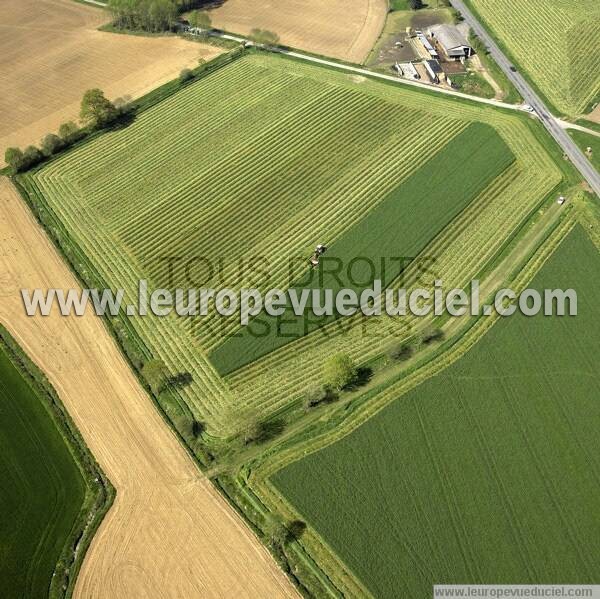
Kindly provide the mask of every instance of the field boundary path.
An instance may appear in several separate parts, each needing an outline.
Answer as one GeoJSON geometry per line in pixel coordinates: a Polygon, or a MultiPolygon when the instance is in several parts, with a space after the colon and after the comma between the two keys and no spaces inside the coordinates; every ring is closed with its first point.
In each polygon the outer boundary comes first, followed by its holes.
{"type": "MultiPolygon", "coordinates": [[[[529,104],[535,108],[537,105],[544,108],[534,115],[542,121],[551,134],[567,154],[600,198],[600,177],[589,163],[583,154],[565,133],[561,135],[561,129],[575,129],[596,136],[600,137],[600,133],[582,126],[569,123],[551,115],[550,111],[546,108],[522,76],[510,70],[511,64],[502,53],[493,40],[461,1],[452,0],[458,10],[464,13],[465,19],[471,27],[486,43],[492,51],[492,43],[495,48],[492,55],[529,104]],[[593,175],[590,171],[596,174],[598,188],[593,185],[588,176],[593,179],[593,175]],[[585,169],[586,175],[581,169],[586,163],[589,167],[585,169]],[[502,55],[504,60],[499,60],[496,52],[502,55]],[[523,94],[522,86],[526,86],[527,93],[523,94]],[[532,94],[537,100],[532,101],[532,94]],[[568,153],[565,148],[565,144],[569,149],[568,153]],[[548,114],[548,118],[543,117],[548,114]]],[[[397,76],[382,74],[371,70],[313,56],[291,50],[277,49],[270,50],[299,59],[334,68],[345,70],[361,75],[444,94],[476,102],[507,109],[527,112],[523,105],[510,104],[497,99],[500,90],[493,79],[488,79],[494,88],[497,97],[493,99],[483,98],[413,80],[404,79],[397,76]]],[[[211,36],[241,43],[249,43],[248,39],[241,36],[214,30],[210,32],[211,36]]],[[[105,8],[109,4],[96,0],[76,0],[105,8]]]]}
{"type": "Polygon", "coordinates": [[[26,317],[19,292],[21,288],[48,288],[79,289],[79,285],[8,179],[0,179],[0,320],[36,364],[46,373],[94,456],[117,490],[116,499],[93,540],[76,583],[75,596],[87,599],[99,598],[268,597],[272,599],[297,596],[296,591],[264,547],[193,462],[141,386],[100,319],[89,312],[81,317],[61,317],[55,311],[48,317],[26,317]]]}
{"type": "Polygon", "coordinates": [[[499,47],[493,38],[468,8],[462,0],[450,0],[453,7],[460,11],[466,22],[487,47],[492,57],[514,85],[527,103],[534,108],[542,123],[593,190],[600,198],[600,175],[564,129],[532,87],[520,73],[512,70],[513,65],[499,47]]]}

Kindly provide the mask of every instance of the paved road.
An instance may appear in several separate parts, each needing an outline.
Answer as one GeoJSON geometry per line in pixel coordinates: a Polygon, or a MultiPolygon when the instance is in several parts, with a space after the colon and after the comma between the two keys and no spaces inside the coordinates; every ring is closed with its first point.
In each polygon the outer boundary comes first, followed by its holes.
{"type": "Polygon", "coordinates": [[[600,197],[600,175],[594,168],[583,153],[576,145],[558,121],[550,112],[544,103],[520,73],[511,70],[512,64],[497,45],[492,37],[480,23],[462,0],[451,0],[451,4],[459,11],[472,29],[485,44],[489,50],[491,55],[515,86],[526,102],[535,109],[541,121],[552,136],[561,147],[563,151],[582,175],[596,194],[600,197]]]}

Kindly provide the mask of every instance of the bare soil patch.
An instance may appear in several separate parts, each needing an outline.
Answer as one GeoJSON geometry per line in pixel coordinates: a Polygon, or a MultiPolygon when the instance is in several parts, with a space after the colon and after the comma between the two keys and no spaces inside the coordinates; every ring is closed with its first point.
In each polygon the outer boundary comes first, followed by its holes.
{"type": "Polygon", "coordinates": [[[267,29],[279,35],[283,44],[315,53],[357,63],[364,62],[383,29],[388,8],[386,0],[229,0],[211,11],[213,24],[219,28],[246,36],[254,28],[267,29]]]}
{"type": "Polygon", "coordinates": [[[109,20],[105,11],[68,0],[3,0],[0,26],[0,133],[0,165],[7,147],[37,144],[45,134],[56,131],[61,122],[78,119],[80,99],[84,91],[93,87],[101,87],[110,99],[126,96],[137,97],[176,77],[183,68],[196,66],[199,58],[210,59],[220,52],[218,48],[173,37],[147,37],[115,34],[97,31],[97,27],[109,20]]]}
{"type": "Polygon", "coordinates": [[[99,318],[89,313],[82,317],[26,317],[20,296],[19,288],[78,288],[78,284],[7,179],[0,177],[0,321],[49,378],[95,457],[117,489],[116,500],[93,541],[77,581],[76,596],[81,598],[150,597],[172,598],[191,597],[295,597],[295,591],[258,540],[193,463],[139,384],[99,318]]]}
{"type": "Polygon", "coordinates": [[[600,102],[593,111],[584,117],[586,119],[593,122],[600,124],[600,102]]]}

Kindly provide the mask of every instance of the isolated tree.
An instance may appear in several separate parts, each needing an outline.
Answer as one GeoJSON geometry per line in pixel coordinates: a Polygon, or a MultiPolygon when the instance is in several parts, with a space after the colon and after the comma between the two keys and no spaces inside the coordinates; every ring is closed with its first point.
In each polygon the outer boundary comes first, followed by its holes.
{"type": "Polygon", "coordinates": [[[80,131],[79,127],[72,121],[68,121],[60,125],[58,132],[59,137],[63,140],[64,143],[69,144],[73,142],[77,137],[80,131]]]}
{"type": "Polygon", "coordinates": [[[323,370],[323,379],[324,385],[335,390],[341,390],[349,385],[355,380],[356,374],[356,367],[352,359],[346,354],[341,353],[333,356],[324,363],[323,370]]]}
{"type": "Polygon", "coordinates": [[[24,170],[31,167],[42,161],[44,157],[41,151],[35,146],[31,145],[26,148],[23,153],[24,159],[24,170]]]}
{"type": "Polygon", "coordinates": [[[190,385],[193,381],[193,375],[188,372],[182,372],[166,377],[165,383],[171,386],[178,388],[182,388],[190,385]]]}
{"type": "Polygon", "coordinates": [[[15,174],[19,172],[23,169],[25,164],[25,160],[23,152],[18,148],[11,147],[6,149],[5,154],[5,162],[9,167],[12,173],[15,174]]]}
{"type": "Polygon", "coordinates": [[[206,427],[204,423],[200,421],[194,419],[192,423],[192,427],[191,428],[192,432],[192,436],[196,439],[200,437],[206,429],[206,427]]]}
{"type": "Polygon", "coordinates": [[[414,347],[410,343],[406,342],[398,345],[393,346],[388,352],[388,356],[391,360],[398,361],[403,361],[409,359],[412,355],[414,351],[414,347]]]}
{"type": "Polygon", "coordinates": [[[280,39],[278,35],[268,30],[264,30],[256,28],[251,30],[249,37],[255,43],[267,46],[273,46],[278,44],[280,39]]]}
{"type": "Polygon", "coordinates": [[[99,89],[95,88],[85,92],[81,104],[80,117],[83,123],[99,128],[104,127],[115,119],[117,115],[117,110],[113,104],[105,97],[103,92],[99,89]]]}
{"type": "Polygon", "coordinates": [[[212,29],[212,23],[210,15],[205,11],[196,10],[189,15],[188,19],[190,26],[206,30],[212,29]]]}
{"type": "Polygon", "coordinates": [[[290,532],[286,525],[272,516],[267,523],[265,529],[269,544],[273,546],[281,548],[290,540],[290,532]]]}
{"type": "Polygon", "coordinates": [[[179,79],[180,83],[184,83],[193,79],[194,77],[193,72],[189,69],[186,68],[181,71],[179,75],[179,79]]]}
{"type": "Polygon", "coordinates": [[[421,0],[409,0],[409,5],[412,10],[417,10],[423,8],[423,1],[421,0]]]}
{"type": "Polygon", "coordinates": [[[160,394],[164,387],[167,376],[167,368],[163,361],[158,359],[151,359],[144,363],[141,373],[143,377],[150,387],[153,393],[156,395],[160,394]]]}
{"type": "Polygon", "coordinates": [[[41,143],[41,150],[46,156],[50,156],[54,154],[58,151],[63,147],[63,143],[62,139],[58,136],[54,134],[47,134],[43,139],[41,143]]]}

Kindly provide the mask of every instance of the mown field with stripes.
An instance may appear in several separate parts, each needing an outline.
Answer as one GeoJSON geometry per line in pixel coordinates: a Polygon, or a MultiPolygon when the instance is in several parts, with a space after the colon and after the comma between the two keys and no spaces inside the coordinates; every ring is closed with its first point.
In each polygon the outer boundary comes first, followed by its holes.
{"type": "Polygon", "coordinates": [[[468,0],[495,34],[496,38],[502,42],[547,98],[564,114],[572,116],[582,113],[600,94],[600,70],[598,66],[598,55],[600,51],[600,4],[595,0],[539,0],[519,3],[518,10],[512,0],[468,0]]]}
{"type": "MultiPolygon", "coordinates": [[[[125,288],[127,302],[137,299],[137,280],[147,278],[153,288],[198,287],[232,287],[287,288],[291,284],[290,261],[306,260],[318,242],[333,243],[371,212],[390,193],[475,121],[491,125],[515,157],[422,252],[435,257],[435,276],[459,287],[485,267],[511,235],[560,181],[561,174],[524,118],[508,113],[367,80],[273,56],[255,54],[244,57],[189,86],[138,116],[127,128],[106,133],[51,162],[24,180],[31,193],[45,201],[112,288],[125,288]]],[[[208,355],[240,328],[238,318],[220,319],[210,316],[193,319],[134,317],[130,321],[153,355],[163,360],[172,372],[191,372],[194,382],[178,392],[195,415],[217,435],[234,433],[237,412],[251,408],[264,416],[301,398],[309,385],[319,382],[323,357],[345,350],[360,363],[384,351],[391,339],[411,335],[413,322],[389,318],[372,319],[367,337],[359,320],[343,322],[344,334],[339,334],[339,323],[331,323],[326,337],[319,330],[224,377],[218,375],[208,355]]]]}

